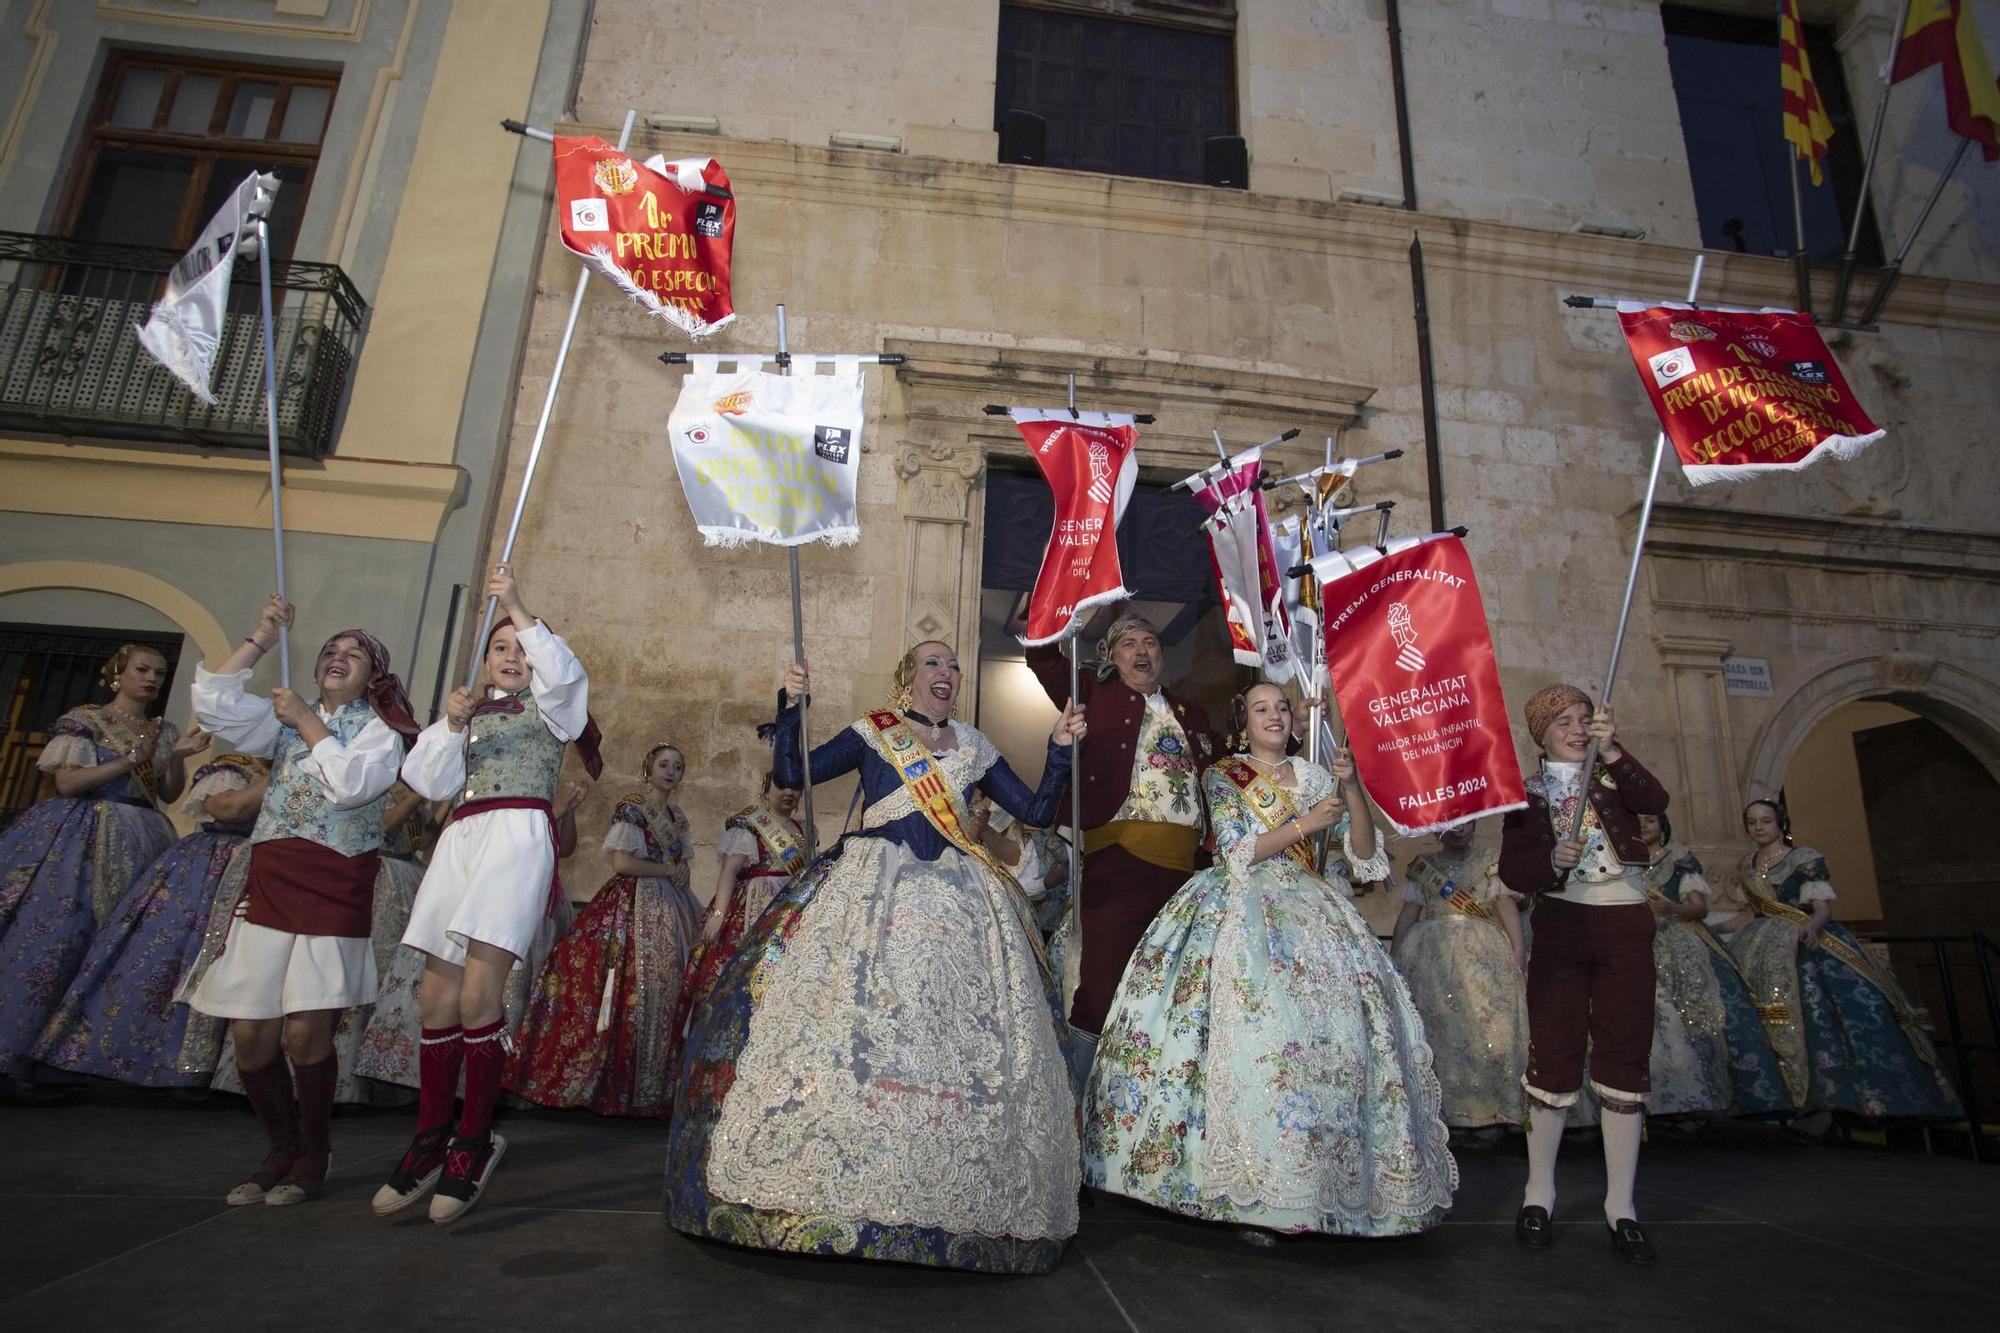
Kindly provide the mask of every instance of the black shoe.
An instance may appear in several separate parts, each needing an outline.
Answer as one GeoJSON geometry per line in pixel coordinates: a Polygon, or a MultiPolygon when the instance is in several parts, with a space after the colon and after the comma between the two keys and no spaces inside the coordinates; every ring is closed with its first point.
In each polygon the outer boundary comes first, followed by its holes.
{"type": "Polygon", "coordinates": [[[1630,1263],[1642,1266],[1649,1266],[1657,1262],[1657,1254],[1638,1223],[1631,1219],[1620,1219],[1609,1231],[1612,1243],[1621,1258],[1630,1263]]]}
{"type": "Polygon", "coordinates": [[[1553,1228],[1548,1210],[1538,1205],[1525,1205],[1518,1212],[1515,1227],[1515,1236],[1519,1243],[1530,1248],[1545,1249],[1551,1246],[1553,1241],[1553,1228]]]}

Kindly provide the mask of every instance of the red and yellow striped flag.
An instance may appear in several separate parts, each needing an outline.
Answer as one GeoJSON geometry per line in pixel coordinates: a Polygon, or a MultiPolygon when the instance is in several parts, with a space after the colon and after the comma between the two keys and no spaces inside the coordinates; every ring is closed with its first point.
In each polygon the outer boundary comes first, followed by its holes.
{"type": "Polygon", "coordinates": [[[1896,62],[1889,79],[1894,83],[1910,77],[1933,64],[1941,65],[1947,120],[1953,131],[1980,144],[1986,161],[2000,160],[2000,88],[1969,8],[1960,0],[1914,0],[1910,7],[1896,62]]]}
{"type": "Polygon", "coordinates": [[[1819,159],[1826,157],[1833,127],[1826,114],[1810,69],[1795,0],[1781,0],[1780,35],[1783,137],[1794,146],[1796,156],[1808,162],[1812,183],[1817,187],[1823,180],[1819,159]]]}

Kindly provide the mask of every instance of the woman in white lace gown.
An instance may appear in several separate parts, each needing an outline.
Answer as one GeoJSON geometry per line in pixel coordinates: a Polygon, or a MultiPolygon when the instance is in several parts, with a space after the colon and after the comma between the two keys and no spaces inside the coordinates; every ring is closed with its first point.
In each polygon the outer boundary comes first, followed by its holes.
{"type": "MultiPolygon", "coordinates": [[[[948,645],[921,643],[898,665],[899,711],[878,710],[811,752],[811,777],[821,782],[858,770],[866,804],[861,828],[811,863],[762,913],[691,1017],[669,1144],[665,1210],[679,1230],[748,1247],[1010,1273],[1048,1271],[1077,1227],[1078,1151],[1065,1029],[1027,901],[971,834],[967,798],[977,789],[1032,825],[1053,821],[1067,783],[1071,734],[1082,734],[1081,710],[1066,710],[1054,731],[1040,788],[1030,792],[980,731],[948,720],[961,675],[948,645]]],[[[799,699],[809,684],[803,667],[792,667],[778,720],[774,773],[778,786],[801,785],[799,699]]]]}
{"type": "Polygon", "coordinates": [[[1346,895],[1313,865],[1312,835],[1336,827],[1355,874],[1373,880],[1389,873],[1348,756],[1335,759],[1337,774],[1285,753],[1292,713],[1281,688],[1263,683],[1237,699],[1238,727],[1247,731],[1249,753],[1219,760],[1202,778],[1218,858],[1169,900],[1136,948],[1114,998],[1085,1096],[1084,1170],[1087,1183],[1182,1215],[1273,1231],[1385,1236],[1421,1231],[1438,1223],[1458,1182],[1422,1020],[1400,975],[1346,895]]]}

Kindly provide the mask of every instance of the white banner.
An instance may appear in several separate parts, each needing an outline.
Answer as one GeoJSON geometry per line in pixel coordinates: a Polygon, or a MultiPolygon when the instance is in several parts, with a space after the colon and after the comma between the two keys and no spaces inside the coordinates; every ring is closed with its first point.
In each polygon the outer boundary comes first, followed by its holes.
{"type": "Polygon", "coordinates": [[[795,375],[786,377],[761,371],[762,357],[690,356],[690,369],[669,419],[670,441],[681,483],[697,526],[706,544],[728,546],[755,542],[791,547],[820,540],[834,546],[856,543],[860,535],[856,497],[864,409],[859,357],[794,358],[795,375]],[[823,362],[835,366],[832,375],[812,373],[823,362]],[[719,373],[722,360],[737,364],[735,373],[719,373]]]}
{"type": "Polygon", "coordinates": [[[1315,553],[1304,532],[1306,519],[1294,513],[1272,527],[1273,547],[1283,592],[1284,605],[1291,628],[1290,646],[1294,662],[1294,673],[1309,692],[1314,685],[1308,668],[1317,658],[1318,619],[1316,594],[1309,602],[1304,595],[1309,574],[1300,578],[1289,577],[1288,571],[1308,561],[1315,553]]]}
{"type": "Polygon", "coordinates": [[[134,329],[146,352],[183,382],[197,399],[211,407],[216,401],[209,387],[214,356],[221,341],[233,263],[240,251],[255,256],[255,219],[267,216],[279,182],[277,175],[248,175],[211,218],[192,247],[172,268],[164,297],[156,303],[146,324],[134,329]]]}

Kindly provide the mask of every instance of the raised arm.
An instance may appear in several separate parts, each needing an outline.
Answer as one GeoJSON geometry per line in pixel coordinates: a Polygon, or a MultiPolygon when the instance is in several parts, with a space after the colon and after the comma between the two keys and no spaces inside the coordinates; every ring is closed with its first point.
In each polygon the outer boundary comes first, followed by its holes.
{"type": "MultiPolygon", "coordinates": [[[[773,779],[778,786],[797,789],[804,785],[801,757],[800,712],[797,700],[809,697],[810,683],[808,666],[795,664],[787,670],[784,686],[780,691],[774,738],[773,779]]],[[[831,740],[814,748],[811,754],[811,772],[815,785],[859,768],[866,745],[851,727],[843,727],[831,740]]]]}

